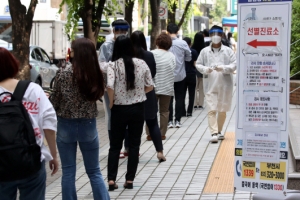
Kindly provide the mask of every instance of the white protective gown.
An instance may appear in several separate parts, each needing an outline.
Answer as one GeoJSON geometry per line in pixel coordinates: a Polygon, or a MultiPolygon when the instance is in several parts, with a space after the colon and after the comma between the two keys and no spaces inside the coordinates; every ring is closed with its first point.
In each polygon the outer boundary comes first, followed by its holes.
{"type": "Polygon", "coordinates": [[[206,98],[206,102],[208,107],[208,111],[212,111],[225,112],[230,111],[232,99],[233,85],[233,81],[232,74],[236,69],[236,58],[235,54],[232,49],[226,46],[221,45],[221,49],[217,52],[213,52],[211,45],[207,47],[202,50],[196,62],[196,67],[198,71],[204,75],[203,81],[205,98],[206,98]],[[218,66],[223,67],[222,71],[218,72],[214,70],[210,73],[208,73],[208,69],[213,66],[218,66]]]}

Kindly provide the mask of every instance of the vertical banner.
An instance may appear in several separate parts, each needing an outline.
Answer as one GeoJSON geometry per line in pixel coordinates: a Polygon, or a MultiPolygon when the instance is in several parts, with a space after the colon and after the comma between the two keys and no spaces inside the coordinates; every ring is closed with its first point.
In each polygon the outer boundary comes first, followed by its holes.
{"type": "Polygon", "coordinates": [[[237,111],[235,153],[235,179],[234,183],[235,189],[263,193],[275,193],[278,195],[284,195],[287,189],[288,169],[288,134],[289,90],[290,60],[291,15],[292,1],[288,0],[277,1],[275,0],[238,0],[238,43],[239,41],[238,58],[237,111]]]}

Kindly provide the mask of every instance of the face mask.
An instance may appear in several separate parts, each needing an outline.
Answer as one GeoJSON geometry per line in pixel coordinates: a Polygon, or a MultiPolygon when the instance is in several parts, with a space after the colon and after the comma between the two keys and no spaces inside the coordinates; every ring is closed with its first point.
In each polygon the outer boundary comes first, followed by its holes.
{"type": "Polygon", "coordinates": [[[219,44],[221,41],[221,37],[216,35],[214,36],[212,36],[211,41],[212,39],[212,43],[217,44],[219,44]]]}

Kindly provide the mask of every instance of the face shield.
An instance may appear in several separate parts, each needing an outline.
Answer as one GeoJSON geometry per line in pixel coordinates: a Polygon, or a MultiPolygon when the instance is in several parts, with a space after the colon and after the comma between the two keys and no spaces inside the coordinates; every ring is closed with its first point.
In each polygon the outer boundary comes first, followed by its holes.
{"type": "Polygon", "coordinates": [[[113,27],[113,30],[115,37],[116,38],[122,35],[127,36],[129,31],[129,26],[127,25],[117,25],[113,27]]]}
{"type": "Polygon", "coordinates": [[[223,31],[219,29],[212,29],[214,30],[210,30],[209,34],[210,33],[211,40],[213,44],[219,44],[221,42],[222,36],[223,31]]]}

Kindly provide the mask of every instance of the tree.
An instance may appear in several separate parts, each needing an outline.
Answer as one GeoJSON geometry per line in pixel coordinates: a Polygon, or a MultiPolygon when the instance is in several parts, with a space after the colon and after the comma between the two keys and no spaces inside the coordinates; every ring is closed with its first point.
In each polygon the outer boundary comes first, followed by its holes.
{"type": "Polygon", "coordinates": [[[300,47],[300,38],[300,1],[293,1],[292,10],[292,15],[291,34],[291,43],[294,45],[291,45],[291,74],[294,74],[300,71],[300,47]]]}
{"type": "Polygon", "coordinates": [[[133,19],[132,16],[134,5],[134,0],[125,0],[125,20],[129,23],[130,27],[130,35],[132,32],[132,23],[133,19]]]}
{"type": "MultiPolygon", "coordinates": [[[[176,9],[179,8],[179,4],[178,0],[168,0],[168,23],[176,23],[176,9]]],[[[184,11],[180,19],[178,24],[179,28],[179,30],[186,19],[187,13],[189,11],[191,4],[192,0],[188,0],[188,1],[185,6],[184,11]]]]}
{"type": "Polygon", "coordinates": [[[151,49],[155,49],[156,45],[155,46],[155,41],[156,37],[160,34],[160,25],[159,10],[160,0],[151,0],[150,3],[151,12],[152,20],[151,38],[151,49]]]}
{"type": "Polygon", "coordinates": [[[226,16],[228,16],[227,5],[227,0],[217,0],[213,10],[210,12],[210,16],[209,17],[213,19],[216,22],[222,23],[220,22],[222,22],[222,18],[226,16]]]}
{"type": "Polygon", "coordinates": [[[98,36],[101,24],[101,20],[106,0],[63,0],[61,4],[60,5],[60,13],[62,10],[62,5],[67,4],[69,9],[67,17],[68,19],[66,26],[66,29],[67,33],[71,33],[72,38],[73,38],[76,31],[76,27],[80,18],[82,19],[83,23],[83,29],[84,37],[92,40],[96,46],[98,38],[98,36]]]}
{"type": "Polygon", "coordinates": [[[13,49],[12,54],[20,61],[19,73],[17,78],[21,80],[30,80],[30,76],[29,55],[29,48],[30,36],[32,27],[32,23],[34,14],[38,0],[31,0],[28,9],[22,4],[20,0],[9,0],[9,4],[10,12],[12,20],[12,37],[13,49]]]}

